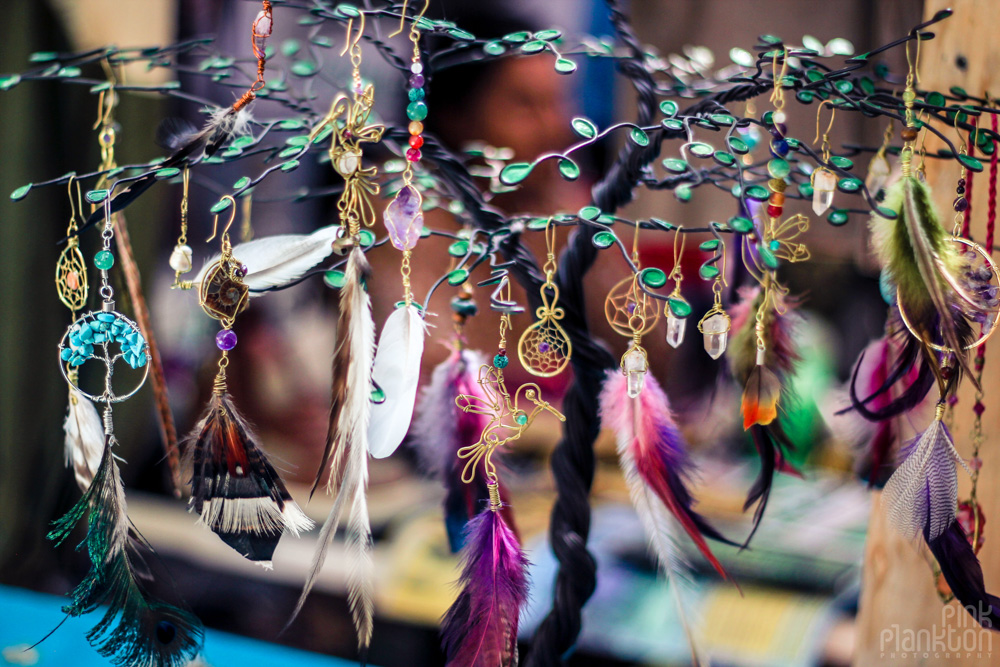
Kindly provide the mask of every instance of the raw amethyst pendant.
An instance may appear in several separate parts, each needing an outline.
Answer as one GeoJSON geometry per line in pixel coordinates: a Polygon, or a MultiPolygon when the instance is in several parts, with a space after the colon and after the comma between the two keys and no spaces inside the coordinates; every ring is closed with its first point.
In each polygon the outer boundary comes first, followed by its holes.
{"type": "Polygon", "coordinates": [[[422,198],[419,192],[412,186],[404,185],[386,209],[384,213],[384,222],[394,247],[402,251],[411,250],[416,245],[423,227],[422,198]]]}

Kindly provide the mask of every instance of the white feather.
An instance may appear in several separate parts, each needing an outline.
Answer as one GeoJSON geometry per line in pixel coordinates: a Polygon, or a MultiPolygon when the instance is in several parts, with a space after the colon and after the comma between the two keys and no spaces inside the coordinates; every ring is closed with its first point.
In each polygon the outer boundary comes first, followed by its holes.
{"type": "Polygon", "coordinates": [[[426,325],[417,307],[410,305],[396,310],[389,316],[380,337],[372,371],[372,379],[385,393],[385,401],[372,405],[370,426],[368,430],[369,450],[372,456],[379,459],[388,457],[398,448],[409,429],[412,418],[420,375],[420,369],[426,331],[426,325]]]}
{"type": "MultiPolygon", "coordinates": [[[[333,252],[332,243],[337,239],[340,229],[340,225],[330,225],[307,235],[289,234],[264,237],[236,245],[233,249],[233,258],[247,267],[248,272],[243,280],[250,289],[250,296],[260,296],[260,290],[283,285],[298,279],[325,259],[333,252]]],[[[195,285],[200,285],[206,275],[209,268],[219,260],[220,255],[216,254],[206,263],[193,281],[195,285]]]]}
{"type": "Polygon", "coordinates": [[[70,388],[68,412],[64,423],[65,439],[65,462],[67,466],[72,465],[77,483],[82,491],[86,491],[90,485],[99,466],[104,452],[105,436],[102,421],[92,402],[75,390],[70,388]]]}
{"type": "Polygon", "coordinates": [[[695,665],[708,664],[702,656],[696,641],[696,631],[700,625],[700,617],[688,613],[694,606],[692,599],[697,595],[692,578],[690,565],[677,539],[676,520],[655,494],[647,487],[638,471],[631,453],[631,445],[634,438],[633,429],[623,428],[615,432],[620,465],[627,483],[631,499],[649,540],[650,545],[667,580],[685,634],[688,640],[695,665]]]}

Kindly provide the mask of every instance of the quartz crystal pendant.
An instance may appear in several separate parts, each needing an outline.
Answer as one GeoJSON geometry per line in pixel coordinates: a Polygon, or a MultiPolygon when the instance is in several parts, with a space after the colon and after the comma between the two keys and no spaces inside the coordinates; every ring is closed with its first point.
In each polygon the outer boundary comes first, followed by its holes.
{"type": "Polygon", "coordinates": [[[837,186],[837,176],[831,171],[824,168],[819,168],[813,174],[813,209],[816,215],[823,215],[832,205],[834,192],[837,186]]]}
{"type": "Polygon", "coordinates": [[[336,158],[335,167],[340,175],[346,179],[357,171],[361,163],[361,153],[357,151],[346,151],[336,158]]]}
{"type": "Polygon", "coordinates": [[[674,348],[678,348],[683,341],[684,336],[686,329],[686,318],[677,318],[673,314],[669,314],[667,318],[667,330],[666,341],[674,348]]]}
{"type": "Polygon", "coordinates": [[[192,262],[193,252],[190,246],[184,245],[177,245],[173,250],[169,259],[169,265],[175,272],[186,273],[192,270],[193,263],[192,262]]]}
{"type": "Polygon", "coordinates": [[[646,354],[644,349],[636,345],[632,345],[622,358],[622,368],[627,377],[627,392],[630,398],[634,398],[638,397],[643,389],[645,380],[645,375],[648,369],[648,363],[646,354]]]}
{"type": "Polygon", "coordinates": [[[385,210],[383,218],[393,246],[402,251],[410,250],[416,245],[423,227],[422,198],[418,191],[413,186],[405,185],[399,191],[395,197],[385,210]]]}
{"type": "Polygon", "coordinates": [[[891,168],[887,159],[881,154],[877,154],[870,162],[865,184],[868,190],[873,197],[883,188],[891,172],[891,168]]]}
{"type": "Polygon", "coordinates": [[[707,353],[714,359],[718,359],[726,350],[728,339],[728,332],[730,328],[730,318],[724,313],[716,313],[705,319],[702,323],[702,331],[704,335],[704,346],[707,353]]]}

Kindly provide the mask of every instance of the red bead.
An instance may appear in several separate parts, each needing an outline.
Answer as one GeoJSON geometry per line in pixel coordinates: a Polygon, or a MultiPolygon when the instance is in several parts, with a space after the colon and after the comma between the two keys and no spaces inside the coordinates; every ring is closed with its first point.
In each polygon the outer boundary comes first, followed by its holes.
{"type": "Polygon", "coordinates": [[[779,217],[782,213],[782,207],[771,204],[767,208],[767,213],[771,218],[775,218],[779,217]]]}
{"type": "Polygon", "coordinates": [[[419,149],[415,148],[411,148],[406,151],[406,157],[409,161],[414,162],[421,160],[421,153],[419,149]]]}
{"type": "Polygon", "coordinates": [[[409,144],[412,148],[417,149],[421,148],[424,142],[422,136],[418,135],[414,135],[409,138],[409,144]]]}

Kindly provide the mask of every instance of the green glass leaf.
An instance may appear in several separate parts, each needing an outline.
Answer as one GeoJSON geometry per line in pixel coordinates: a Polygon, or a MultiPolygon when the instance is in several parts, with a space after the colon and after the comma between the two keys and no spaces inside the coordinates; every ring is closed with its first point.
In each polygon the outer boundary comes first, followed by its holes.
{"type": "Polygon", "coordinates": [[[809,182],[798,184],[798,191],[801,196],[807,199],[813,197],[813,187],[809,182]]]}
{"type": "Polygon", "coordinates": [[[516,32],[510,33],[501,38],[503,42],[512,43],[521,43],[526,41],[531,37],[531,33],[527,31],[520,31],[516,32]]]}
{"type": "Polygon", "coordinates": [[[453,242],[448,248],[448,252],[451,256],[458,257],[463,257],[468,253],[470,245],[468,241],[464,240],[453,242]]]}
{"type": "Polygon", "coordinates": [[[814,99],[815,95],[813,91],[807,90],[800,90],[796,92],[796,98],[801,102],[805,104],[810,104],[814,99]]]}
{"type": "Polygon", "coordinates": [[[659,288],[666,284],[667,280],[667,274],[662,270],[656,267],[643,269],[640,273],[640,278],[645,286],[652,288],[659,288]]]}
{"type": "Polygon", "coordinates": [[[324,48],[332,48],[333,42],[328,36],[322,35],[317,35],[310,38],[310,42],[317,46],[324,48]]]}
{"type": "Polygon", "coordinates": [[[289,172],[294,170],[300,166],[300,161],[296,159],[287,161],[280,166],[280,170],[283,172],[289,172]]]}
{"type": "Polygon", "coordinates": [[[154,178],[157,180],[162,180],[172,178],[180,174],[180,168],[165,168],[157,170],[154,174],[154,178]]]}
{"type": "Polygon", "coordinates": [[[686,318],[691,314],[692,310],[691,305],[686,300],[681,297],[668,297],[667,302],[670,312],[674,317],[681,318],[686,318]]]}
{"type": "Polygon", "coordinates": [[[548,218],[537,217],[532,219],[526,224],[526,228],[530,230],[539,231],[544,230],[548,226],[549,222],[548,218]]]}
{"type": "Polygon", "coordinates": [[[465,269],[456,269],[447,274],[447,281],[449,285],[456,286],[463,284],[467,279],[469,275],[469,271],[465,269]]]}
{"type": "Polygon", "coordinates": [[[862,189],[863,183],[861,180],[854,178],[844,178],[839,180],[838,185],[839,190],[846,193],[852,193],[857,192],[862,189]]]}
{"type": "Polygon", "coordinates": [[[664,220],[654,217],[650,217],[650,222],[656,225],[660,228],[667,231],[671,231],[676,229],[676,225],[664,220]]]}
{"type": "Polygon", "coordinates": [[[49,62],[58,59],[58,53],[54,52],[35,52],[29,55],[29,62],[36,63],[40,63],[49,62]]]}
{"type": "Polygon", "coordinates": [[[754,57],[749,52],[741,48],[735,47],[730,49],[729,54],[730,60],[741,67],[752,67],[754,63],[754,57]]]}
{"type": "Polygon", "coordinates": [[[523,53],[529,54],[538,53],[546,48],[546,43],[539,40],[533,40],[523,44],[520,48],[523,53]]]}
{"type": "Polygon", "coordinates": [[[251,181],[250,177],[246,176],[243,176],[234,183],[233,188],[235,190],[241,190],[247,186],[251,181]]]}
{"type": "Polygon", "coordinates": [[[666,129],[672,131],[680,131],[684,130],[684,124],[681,120],[674,118],[669,118],[662,121],[662,126],[666,129]]]}
{"type": "Polygon", "coordinates": [[[721,242],[717,239],[711,239],[703,242],[699,245],[699,249],[705,251],[714,251],[720,246],[721,242]]]}
{"type": "Polygon", "coordinates": [[[19,187],[13,191],[10,195],[10,199],[13,201],[18,201],[24,198],[32,188],[33,184],[29,182],[29,184],[19,187]]]}
{"type": "Polygon", "coordinates": [[[300,77],[310,77],[314,75],[318,72],[318,66],[313,61],[300,60],[293,63],[290,69],[291,73],[300,77]]]}
{"type": "Polygon", "coordinates": [[[378,386],[373,386],[370,392],[370,401],[375,404],[381,404],[385,402],[386,398],[385,392],[378,386]]]}
{"type": "Polygon", "coordinates": [[[609,231],[600,231],[593,236],[592,241],[593,245],[598,248],[603,249],[607,248],[615,244],[616,238],[615,234],[609,231]]]}
{"type": "Polygon", "coordinates": [[[694,142],[688,145],[688,151],[697,157],[704,158],[710,157],[714,152],[714,148],[709,144],[702,142],[694,142]]]}
{"type": "Polygon", "coordinates": [[[591,221],[596,220],[601,214],[601,210],[595,206],[585,206],[579,210],[578,214],[579,218],[591,221]]]}
{"type": "Polygon", "coordinates": [[[853,161],[848,158],[841,156],[832,156],[830,159],[830,163],[835,166],[841,169],[847,170],[851,170],[854,165],[853,161]]]}
{"type": "Polygon", "coordinates": [[[430,237],[432,233],[431,229],[425,226],[421,229],[420,236],[420,238],[426,238],[430,237]]]}
{"type": "Polygon", "coordinates": [[[537,40],[548,41],[553,41],[560,38],[562,35],[561,31],[556,29],[547,29],[534,33],[533,38],[537,40]]]}
{"type": "Polygon", "coordinates": [[[753,229],[753,224],[751,220],[745,217],[740,216],[736,216],[729,219],[728,223],[730,228],[734,230],[735,232],[743,234],[751,232],[753,229]]]}
{"type": "Polygon", "coordinates": [[[981,172],[983,169],[983,164],[977,159],[968,155],[960,154],[956,157],[968,170],[975,172],[981,172]]]}
{"type": "Polygon", "coordinates": [[[926,95],[925,102],[930,105],[942,107],[946,105],[946,100],[943,94],[936,91],[932,91],[926,95]]]}
{"type": "Polygon", "coordinates": [[[229,147],[242,149],[250,146],[254,144],[255,138],[251,135],[242,135],[232,140],[229,147]]]}
{"type": "Polygon", "coordinates": [[[512,163],[503,168],[500,174],[499,178],[502,184],[510,186],[515,185],[521,182],[530,175],[534,165],[530,163],[512,163]]]}
{"type": "Polygon", "coordinates": [[[232,200],[228,198],[223,198],[214,204],[210,209],[210,213],[214,214],[218,214],[228,209],[232,204],[232,200]]]}
{"type": "Polygon", "coordinates": [[[747,198],[762,202],[768,200],[769,196],[768,190],[764,187],[760,185],[753,185],[746,188],[745,194],[747,198]]]}
{"type": "Polygon", "coordinates": [[[666,158],[662,160],[663,167],[667,170],[676,173],[682,173],[688,170],[688,164],[685,160],[677,158],[666,158]]]}
{"type": "Polygon", "coordinates": [[[375,243],[376,238],[375,234],[371,231],[367,229],[361,229],[359,233],[359,241],[361,246],[366,248],[371,246],[375,243]]]}
{"type": "Polygon", "coordinates": [[[507,48],[502,42],[495,40],[486,43],[483,47],[483,51],[488,55],[497,56],[501,55],[506,52],[507,48]]]}
{"type": "Polygon", "coordinates": [[[674,190],[674,195],[677,200],[683,202],[687,202],[692,198],[693,192],[690,186],[685,184],[677,186],[674,190]]]}
{"type": "Polygon", "coordinates": [[[311,138],[307,135],[301,135],[297,136],[290,137],[284,142],[290,146],[296,146],[300,147],[309,144],[311,138]]]}
{"type": "Polygon", "coordinates": [[[720,269],[716,266],[712,264],[703,264],[699,270],[699,276],[704,280],[713,280],[720,275],[720,269]]]}
{"type": "Polygon", "coordinates": [[[109,190],[105,189],[89,190],[85,195],[85,199],[92,204],[96,204],[104,201],[109,196],[109,190]]]}
{"type": "Polygon", "coordinates": [[[0,77],[0,90],[8,90],[12,88],[18,84],[21,80],[20,74],[12,74],[0,77]]]}
{"type": "Polygon", "coordinates": [[[837,91],[844,95],[848,94],[854,90],[854,86],[852,82],[848,80],[842,79],[835,82],[834,86],[837,91]]]}
{"type": "Polygon", "coordinates": [[[834,209],[827,217],[827,221],[832,225],[837,226],[841,226],[847,223],[849,218],[848,211],[843,209],[834,209]]]}
{"type": "Polygon", "coordinates": [[[283,55],[290,58],[294,56],[299,52],[301,45],[299,41],[295,39],[287,39],[282,42],[280,47],[283,55]]]}
{"type": "Polygon", "coordinates": [[[559,171],[563,178],[569,181],[576,180],[580,175],[580,167],[572,160],[567,158],[559,159],[558,166],[559,171]]]}
{"type": "Polygon", "coordinates": [[[299,154],[302,150],[301,148],[292,146],[294,147],[288,147],[279,152],[278,157],[283,159],[292,157],[299,154]]]}
{"type": "Polygon", "coordinates": [[[967,98],[968,94],[964,88],[957,86],[953,86],[948,90],[953,96],[961,98],[967,98]]]}
{"type": "Polygon", "coordinates": [[[758,254],[765,267],[773,270],[778,268],[778,260],[769,248],[762,246],[757,246],[758,254]]]}
{"type": "Polygon", "coordinates": [[[467,31],[463,30],[459,28],[452,28],[447,31],[448,35],[457,40],[462,41],[475,41],[475,36],[467,31]]]}
{"type": "Polygon", "coordinates": [[[679,108],[676,102],[672,100],[665,100],[660,103],[659,107],[662,113],[667,116],[672,117],[678,112],[679,108]]]}
{"type": "Polygon", "coordinates": [[[636,144],[639,146],[648,146],[649,142],[649,138],[645,131],[640,128],[632,128],[629,134],[629,138],[636,144]]]}
{"type": "Polygon", "coordinates": [[[351,4],[345,3],[341,3],[335,9],[335,13],[348,18],[356,18],[360,16],[360,13],[357,7],[351,4]]]}
{"type": "Polygon", "coordinates": [[[749,153],[750,149],[749,145],[743,140],[738,137],[730,137],[728,141],[729,147],[732,152],[741,155],[749,153]]]}
{"type": "Polygon", "coordinates": [[[332,270],[330,271],[326,271],[323,276],[324,283],[329,287],[335,289],[340,289],[345,283],[346,279],[345,272],[338,270],[332,270]]]}
{"type": "Polygon", "coordinates": [[[735,162],[735,157],[730,153],[723,151],[715,151],[713,154],[713,159],[719,164],[723,166],[732,166],[735,162]]]}
{"type": "Polygon", "coordinates": [[[598,130],[595,124],[587,118],[583,117],[576,117],[571,120],[571,125],[574,132],[583,138],[588,139],[594,138],[598,134],[598,130]]]}
{"type": "Polygon", "coordinates": [[[735,119],[733,116],[726,114],[714,114],[709,117],[713,122],[723,126],[729,126],[735,123],[735,119]]]}
{"type": "Polygon", "coordinates": [[[575,62],[567,58],[558,58],[556,61],[554,66],[556,71],[562,74],[571,74],[577,70],[577,66],[575,62]]]}

